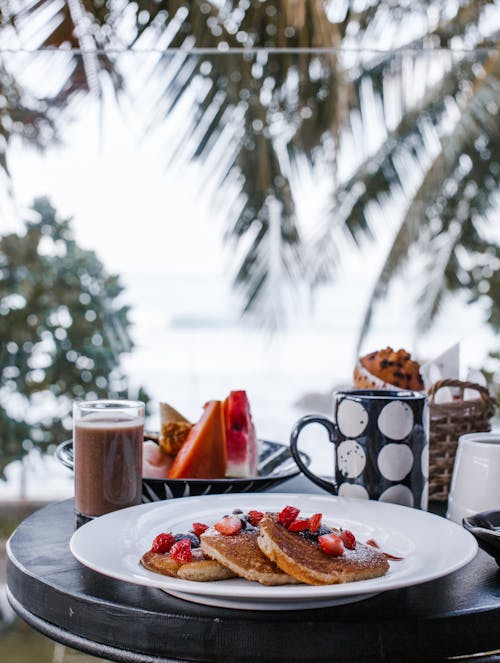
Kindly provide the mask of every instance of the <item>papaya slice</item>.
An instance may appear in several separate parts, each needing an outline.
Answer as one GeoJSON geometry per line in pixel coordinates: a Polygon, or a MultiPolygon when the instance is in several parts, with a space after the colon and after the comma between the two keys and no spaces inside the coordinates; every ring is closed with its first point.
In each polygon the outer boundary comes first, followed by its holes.
{"type": "Polygon", "coordinates": [[[183,445],[178,452],[168,474],[168,478],[224,478],[226,470],[226,443],[222,404],[221,401],[209,401],[204,407],[203,413],[200,419],[191,429],[183,445]]]}

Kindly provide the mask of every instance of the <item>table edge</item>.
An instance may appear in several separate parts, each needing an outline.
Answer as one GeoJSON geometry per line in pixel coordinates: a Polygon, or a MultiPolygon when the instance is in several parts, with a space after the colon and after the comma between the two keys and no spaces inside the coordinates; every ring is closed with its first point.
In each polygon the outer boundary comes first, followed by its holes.
{"type": "Polygon", "coordinates": [[[136,663],[193,663],[192,660],[186,659],[182,660],[155,656],[143,653],[135,653],[109,645],[95,642],[72,633],[40,618],[23,607],[12,594],[7,586],[6,594],[8,602],[16,614],[33,628],[45,636],[62,644],[95,656],[99,658],[106,658],[114,661],[136,663]]]}

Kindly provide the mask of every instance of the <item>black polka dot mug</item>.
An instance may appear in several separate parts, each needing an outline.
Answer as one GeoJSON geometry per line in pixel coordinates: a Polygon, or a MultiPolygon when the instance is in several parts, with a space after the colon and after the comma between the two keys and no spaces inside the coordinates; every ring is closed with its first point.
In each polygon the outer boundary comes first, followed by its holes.
{"type": "Polygon", "coordinates": [[[329,492],[340,496],[375,500],[394,503],[426,510],[428,499],[429,431],[429,410],[426,396],[421,392],[393,390],[344,390],[336,393],[334,400],[334,421],[319,415],[306,415],[297,422],[291,434],[290,445],[292,455],[302,472],[315,483],[329,492]],[[335,446],[334,475],[330,481],[327,477],[315,474],[303,463],[298,450],[298,442],[301,431],[311,423],[319,423],[327,429],[329,441],[335,446]]]}

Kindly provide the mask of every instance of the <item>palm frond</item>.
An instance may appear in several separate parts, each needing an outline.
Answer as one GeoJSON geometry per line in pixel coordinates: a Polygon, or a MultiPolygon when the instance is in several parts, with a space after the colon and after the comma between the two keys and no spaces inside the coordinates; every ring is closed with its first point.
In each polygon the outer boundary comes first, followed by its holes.
{"type": "Polygon", "coordinates": [[[9,174],[7,155],[11,143],[16,137],[31,145],[41,149],[58,142],[59,138],[55,122],[47,108],[44,100],[35,98],[20,87],[15,79],[5,68],[3,60],[0,60],[0,95],[6,102],[0,106],[0,167],[5,173],[9,174]]]}
{"type": "MultiPolygon", "coordinates": [[[[393,130],[388,130],[378,149],[367,157],[354,171],[350,177],[335,190],[332,207],[315,243],[319,260],[315,260],[311,274],[311,280],[313,284],[330,277],[328,262],[323,255],[330,253],[332,240],[336,242],[334,229],[341,225],[358,245],[364,235],[370,233],[370,224],[365,212],[371,200],[384,204],[389,197],[400,191],[409,196],[408,179],[420,171],[425,171],[433,161],[428,159],[439,147],[437,138],[443,131],[442,126],[448,115],[450,99],[455,99],[458,104],[465,95],[464,90],[476,80],[478,63],[487,61],[487,52],[480,57],[470,58],[460,58],[451,63],[449,71],[427,90],[423,98],[410,109],[402,109],[400,120],[393,130]]],[[[409,245],[414,239],[414,235],[405,233],[409,245]]],[[[356,132],[354,126],[351,131],[356,132]]]]}
{"type": "MultiPolygon", "coordinates": [[[[457,40],[462,40],[467,36],[467,48],[495,48],[498,43],[497,36],[493,34],[486,38],[477,29],[481,16],[486,8],[496,4],[496,0],[465,0],[456,7],[456,12],[450,17],[448,3],[434,3],[434,8],[439,11],[440,19],[435,27],[426,31],[422,36],[412,37],[410,31],[397,30],[399,35],[409,34],[410,37],[395,48],[381,50],[373,53],[368,63],[364,62],[358,65],[358,71],[353,80],[354,85],[359,85],[362,79],[367,76],[372,80],[380,79],[392,64],[397,61],[403,51],[421,52],[428,49],[452,47],[457,40]]],[[[359,24],[362,29],[362,38],[375,29],[380,31],[380,27],[376,25],[376,20],[379,13],[384,12],[392,25],[396,28],[414,18],[415,7],[401,8],[398,12],[386,2],[381,2],[376,4],[374,11],[367,10],[366,15],[369,20],[359,19],[359,24]]],[[[421,12],[425,12],[427,3],[421,2],[421,12]]],[[[367,53],[371,52],[368,47],[367,53]]]]}
{"type": "MultiPolygon", "coordinates": [[[[484,75],[476,80],[468,102],[461,110],[461,115],[451,132],[442,138],[440,151],[427,171],[417,192],[413,197],[373,288],[362,324],[358,342],[359,348],[369,327],[374,308],[377,302],[385,293],[387,285],[407,258],[409,248],[424,237],[429,224],[436,215],[432,204],[441,198],[447,182],[456,182],[458,177],[460,191],[453,193],[457,205],[464,201],[463,194],[468,183],[478,184],[474,179],[460,176],[460,159],[465,155],[472,155],[476,164],[476,170],[468,173],[477,174],[477,161],[482,159],[477,148],[479,139],[486,135],[496,148],[500,143],[500,135],[496,115],[491,105],[492,100],[500,100],[500,53],[494,51],[484,64],[484,75]]],[[[463,231],[471,227],[467,222],[472,212],[472,208],[453,217],[448,212],[447,227],[440,224],[434,242],[427,240],[425,247],[426,252],[430,252],[432,268],[432,287],[426,286],[420,299],[420,328],[424,329],[428,327],[439,307],[443,293],[451,285],[443,283],[463,231]]],[[[472,198],[476,204],[476,212],[483,213],[493,205],[496,186],[483,189],[472,198]]],[[[466,245],[473,250],[472,237],[469,232],[466,245]]]]}
{"type": "Polygon", "coordinates": [[[101,94],[101,76],[105,74],[110,77],[115,89],[120,90],[124,82],[111,56],[102,51],[110,42],[113,28],[118,18],[117,12],[111,0],[102,3],[89,0],[27,0],[21,4],[20,9],[12,14],[11,23],[15,28],[20,48],[38,49],[67,47],[65,53],[73,65],[68,68],[66,77],[61,86],[59,93],[49,100],[55,106],[66,107],[76,94],[92,92],[99,98],[101,94]],[[34,22],[40,26],[39,30],[33,35],[31,27],[34,22]]]}
{"type": "MultiPolygon", "coordinates": [[[[150,81],[157,87],[154,123],[160,124],[182,106],[184,110],[181,130],[169,142],[165,155],[166,163],[194,160],[213,166],[213,153],[220,153],[223,166],[211,171],[212,189],[216,190],[230,181],[239,185],[238,215],[227,222],[226,239],[247,249],[240,257],[234,280],[237,287],[242,288],[245,299],[244,311],[251,311],[263,301],[262,295],[276,279],[268,278],[269,261],[258,253],[265,252],[269,233],[268,200],[281,200],[282,206],[280,213],[283,277],[295,278],[303,269],[299,254],[300,237],[292,191],[292,173],[295,161],[305,155],[311,167],[319,157],[333,159],[322,149],[325,136],[337,143],[341,125],[345,123],[350,106],[349,87],[335,53],[289,52],[279,54],[256,52],[246,55],[232,56],[204,55],[199,57],[167,54],[156,58],[150,81]],[[228,147],[228,136],[233,137],[234,145],[222,156],[222,147],[228,147]]],[[[205,15],[201,21],[198,3],[168,2],[168,13],[152,10],[150,4],[138,2],[137,17],[145,7],[151,13],[138,29],[137,45],[148,36],[144,24],[153,27],[159,35],[166,32],[175,20],[175,26],[163,39],[174,47],[182,47],[188,38],[191,46],[216,47],[224,42],[228,47],[242,47],[239,35],[246,35],[245,47],[285,47],[340,46],[342,37],[340,27],[328,20],[324,1],[301,3],[277,0],[272,11],[262,2],[242,10],[237,2],[228,2],[222,5],[207,3],[205,15]]]]}

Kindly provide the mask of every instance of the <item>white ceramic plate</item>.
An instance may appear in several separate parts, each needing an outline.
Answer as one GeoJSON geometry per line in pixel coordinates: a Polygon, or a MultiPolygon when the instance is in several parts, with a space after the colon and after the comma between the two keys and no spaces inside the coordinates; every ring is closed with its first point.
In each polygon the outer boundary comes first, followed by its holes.
{"type": "Polygon", "coordinates": [[[203,604],[243,609],[266,610],[316,608],[361,600],[381,592],[422,583],[444,576],[462,567],[474,557],[477,551],[477,542],[470,533],[446,519],[418,510],[387,503],[308,494],[253,493],[249,495],[218,495],[177,499],[172,501],[150,503],[114,512],[96,519],[77,530],[70,541],[71,552],[80,562],[99,573],[128,582],[159,588],[177,597],[203,604]],[[153,539],[160,532],[188,532],[193,522],[213,523],[234,509],[270,511],[279,511],[288,504],[298,507],[305,516],[320,512],[326,524],[350,529],[361,542],[373,538],[385,552],[405,558],[398,562],[391,562],[389,572],[381,578],[335,585],[316,586],[298,585],[267,587],[241,578],[204,583],[166,577],[146,570],[139,563],[140,558],[150,547],[153,539]]]}

